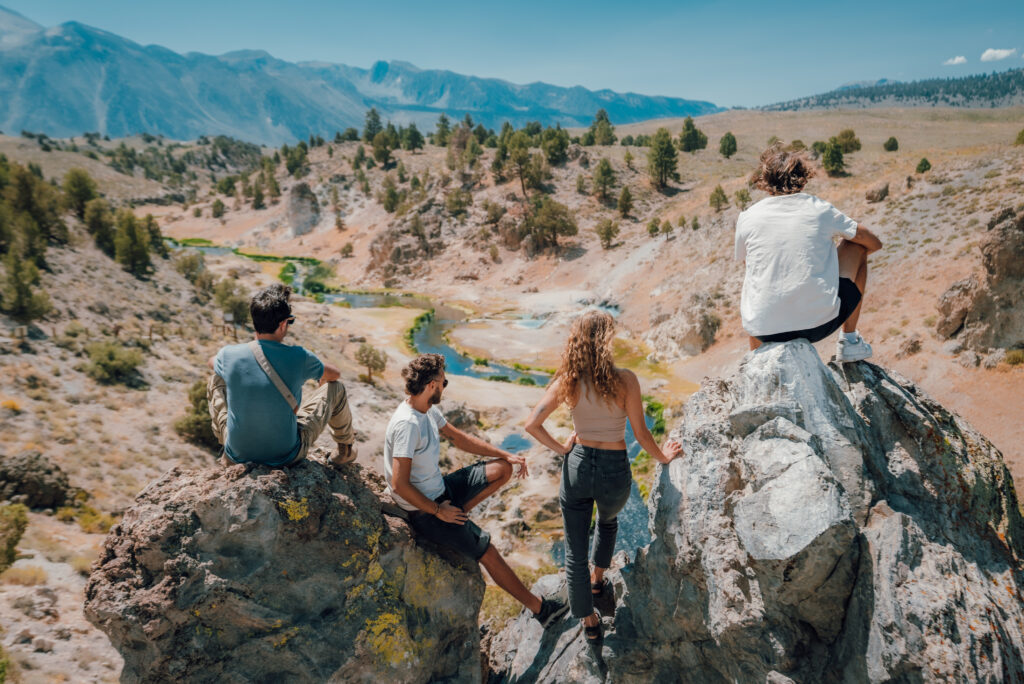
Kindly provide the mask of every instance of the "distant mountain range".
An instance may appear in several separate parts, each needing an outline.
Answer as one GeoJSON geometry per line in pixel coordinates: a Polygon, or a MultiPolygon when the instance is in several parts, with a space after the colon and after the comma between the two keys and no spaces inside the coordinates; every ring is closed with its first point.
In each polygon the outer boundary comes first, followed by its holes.
{"type": "Polygon", "coordinates": [[[827,93],[811,96],[765,106],[759,109],[773,111],[810,109],[865,108],[902,106],[923,107],[946,106],[975,107],[998,107],[1024,104],[1024,69],[1014,69],[1008,71],[955,78],[929,79],[905,83],[883,79],[872,82],[860,82],[847,84],[827,93]]]}
{"type": "Polygon", "coordinates": [[[0,7],[0,129],[8,133],[27,130],[61,138],[94,130],[115,137],[147,132],[175,139],[192,139],[202,135],[224,134],[252,142],[276,145],[317,134],[328,136],[351,125],[361,129],[367,109],[376,106],[383,119],[405,124],[415,122],[425,132],[431,131],[441,111],[459,120],[467,113],[487,127],[498,127],[505,119],[518,126],[535,119],[547,125],[588,126],[597,110],[604,107],[613,122],[622,124],[657,118],[709,114],[723,109],[709,102],[534,83],[523,85],[438,70],[424,70],[403,62],[377,62],[369,70],[329,63],[288,63],[261,51],[243,51],[214,56],[197,53],[179,54],[159,46],[143,46],[108,32],[70,21],[47,29],[14,12],[0,7]]]}

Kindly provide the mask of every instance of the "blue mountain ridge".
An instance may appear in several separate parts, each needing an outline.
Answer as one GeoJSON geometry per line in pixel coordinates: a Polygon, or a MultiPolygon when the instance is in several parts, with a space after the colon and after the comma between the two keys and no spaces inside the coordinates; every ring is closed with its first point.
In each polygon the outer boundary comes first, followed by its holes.
{"type": "Polygon", "coordinates": [[[367,109],[376,106],[383,119],[400,124],[414,123],[428,133],[442,112],[458,120],[468,113],[475,121],[496,129],[506,120],[517,126],[536,120],[546,125],[587,126],[599,108],[604,108],[614,123],[622,124],[658,118],[704,115],[723,110],[710,102],[535,83],[523,85],[440,70],[421,69],[403,61],[377,61],[370,69],[320,62],[293,63],[277,59],[263,50],[242,50],[215,56],[193,52],[181,54],[157,45],[143,46],[114,34],[73,21],[46,29],[0,6],[0,131],[28,130],[62,138],[93,130],[115,137],[147,132],[183,140],[219,134],[273,146],[315,134],[328,136],[351,125],[361,129],[367,109]]]}

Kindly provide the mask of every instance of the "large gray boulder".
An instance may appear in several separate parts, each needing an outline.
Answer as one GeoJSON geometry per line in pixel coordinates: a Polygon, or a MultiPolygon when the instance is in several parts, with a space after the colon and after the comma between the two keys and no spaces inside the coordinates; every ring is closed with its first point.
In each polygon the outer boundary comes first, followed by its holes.
{"type": "Polygon", "coordinates": [[[993,216],[987,226],[988,230],[980,246],[982,271],[981,277],[974,274],[952,284],[940,298],[938,305],[939,315],[935,331],[941,338],[956,338],[965,347],[983,353],[992,348],[1010,348],[1024,345],[1024,301],[1020,298],[1024,287],[1024,209],[1007,208],[993,216]]]}
{"type": "Polygon", "coordinates": [[[285,470],[240,466],[194,470],[175,468],[145,489],[108,537],[86,588],[86,618],[106,633],[125,660],[122,681],[255,682],[479,682],[481,668],[477,617],[484,586],[477,565],[441,555],[414,542],[404,521],[382,515],[381,481],[353,464],[336,470],[315,460],[285,470]]]}
{"type": "Polygon", "coordinates": [[[34,509],[59,507],[70,503],[77,491],[70,486],[67,475],[58,465],[52,462],[37,451],[28,450],[9,456],[0,454],[0,502],[8,500],[15,503],[22,503],[34,509]]]}
{"type": "MultiPolygon", "coordinates": [[[[603,610],[607,641],[600,659],[589,651],[576,620],[567,619],[542,635],[521,616],[487,640],[491,682],[817,682],[1024,681],[1024,523],[1010,476],[998,451],[959,417],[945,410],[905,379],[869,363],[824,366],[809,343],[767,345],[747,355],[733,378],[707,380],[686,405],[681,423],[670,436],[683,442],[686,456],[659,470],[649,503],[652,543],[611,573],[616,599],[603,610]]],[[[565,582],[552,575],[541,582],[565,582]]]]}

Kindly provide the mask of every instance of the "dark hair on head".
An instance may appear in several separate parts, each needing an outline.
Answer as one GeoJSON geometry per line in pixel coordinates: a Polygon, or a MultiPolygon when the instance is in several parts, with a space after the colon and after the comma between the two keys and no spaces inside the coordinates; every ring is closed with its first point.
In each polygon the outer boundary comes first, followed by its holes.
{"type": "Polygon", "coordinates": [[[759,167],[750,178],[750,184],[773,195],[783,195],[801,192],[809,179],[814,176],[814,171],[803,151],[787,149],[781,143],[777,142],[770,146],[761,154],[759,167]]]}
{"type": "Polygon", "coordinates": [[[405,392],[411,396],[419,395],[429,383],[435,380],[446,367],[445,360],[442,355],[434,353],[426,353],[415,358],[402,370],[401,375],[405,382],[405,392]]]}
{"type": "Polygon", "coordinates": [[[250,313],[254,327],[257,333],[264,334],[274,333],[282,321],[291,316],[291,310],[289,302],[291,291],[289,287],[280,283],[276,283],[256,292],[250,299],[250,313]]]}

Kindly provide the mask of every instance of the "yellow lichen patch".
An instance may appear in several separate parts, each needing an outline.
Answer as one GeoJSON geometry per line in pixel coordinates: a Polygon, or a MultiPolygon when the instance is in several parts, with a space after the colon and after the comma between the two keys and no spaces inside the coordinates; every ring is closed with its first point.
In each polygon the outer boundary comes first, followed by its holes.
{"type": "Polygon", "coordinates": [[[365,623],[363,637],[372,652],[380,661],[392,667],[396,667],[415,659],[415,646],[399,614],[391,612],[381,614],[365,623]]]}
{"type": "Polygon", "coordinates": [[[278,506],[282,509],[288,519],[294,522],[300,521],[309,516],[308,502],[308,498],[304,497],[300,500],[289,499],[283,502],[278,502],[278,506]]]}
{"type": "Polygon", "coordinates": [[[283,646],[292,638],[298,634],[299,630],[299,626],[294,626],[279,635],[279,638],[273,641],[274,648],[279,648],[283,646]]]}
{"type": "Polygon", "coordinates": [[[443,607],[451,603],[447,600],[438,600],[444,598],[438,593],[449,594],[446,590],[449,585],[443,579],[446,569],[443,561],[433,554],[419,552],[414,554],[407,554],[406,560],[408,572],[405,579],[402,597],[405,602],[418,608],[427,608],[439,605],[443,607]]]}

